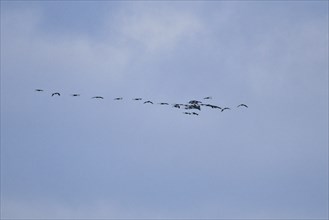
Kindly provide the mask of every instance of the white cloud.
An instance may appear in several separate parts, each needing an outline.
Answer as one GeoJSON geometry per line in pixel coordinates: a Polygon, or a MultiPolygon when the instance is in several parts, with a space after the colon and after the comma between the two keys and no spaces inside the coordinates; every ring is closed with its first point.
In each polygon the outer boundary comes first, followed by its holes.
{"type": "Polygon", "coordinates": [[[153,10],[145,8],[133,7],[131,14],[125,14],[118,12],[115,16],[115,24],[109,16],[102,27],[104,36],[97,39],[87,34],[74,32],[70,33],[62,33],[58,32],[50,33],[43,29],[40,24],[46,15],[43,11],[33,9],[22,9],[8,10],[3,16],[5,21],[2,26],[2,37],[5,71],[21,73],[23,69],[31,74],[34,79],[46,79],[51,80],[52,84],[67,79],[81,80],[85,83],[102,85],[106,81],[115,83],[130,73],[126,70],[141,60],[151,60],[158,56],[157,52],[173,50],[181,44],[194,38],[197,34],[202,32],[203,26],[201,21],[191,13],[174,10],[153,10]]]}
{"type": "Polygon", "coordinates": [[[150,51],[164,50],[173,48],[183,41],[187,41],[194,37],[197,34],[202,32],[203,26],[200,20],[195,15],[173,10],[145,10],[141,12],[131,14],[123,21],[121,30],[124,37],[135,42],[150,51]]]}

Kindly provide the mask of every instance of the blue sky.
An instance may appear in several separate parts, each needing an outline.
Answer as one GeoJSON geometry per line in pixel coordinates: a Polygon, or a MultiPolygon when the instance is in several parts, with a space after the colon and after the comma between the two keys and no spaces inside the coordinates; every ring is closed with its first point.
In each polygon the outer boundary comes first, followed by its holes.
{"type": "Polygon", "coordinates": [[[162,2],[142,1],[80,1],[15,2],[1,1],[1,218],[8,218],[179,218],[328,218],[328,1],[252,1],[162,2]],[[137,97],[156,102],[185,103],[193,99],[201,100],[212,95],[211,104],[231,107],[231,111],[222,112],[204,107],[198,116],[183,115],[181,111],[170,106],[146,105],[131,99],[137,97]],[[235,107],[240,103],[248,103],[249,109],[235,107]],[[97,95],[105,96],[103,101],[90,98],[97,95]],[[51,97],[52,92],[61,92],[61,97],[51,97]],[[81,97],[71,97],[71,93],[80,93],[81,97]],[[34,92],[37,87],[45,90],[40,93],[34,92]],[[123,101],[113,101],[117,97],[123,97],[123,101]]]}

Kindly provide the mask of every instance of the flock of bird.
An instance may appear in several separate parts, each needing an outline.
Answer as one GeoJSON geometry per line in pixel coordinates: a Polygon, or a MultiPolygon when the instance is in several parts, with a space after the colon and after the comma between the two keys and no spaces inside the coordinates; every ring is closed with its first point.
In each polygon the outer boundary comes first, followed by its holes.
{"type": "MultiPolygon", "coordinates": [[[[201,111],[201,107],[206,107],[219,110],[222,112],[227,110],[231,110],[231,108],[229,107],[221,107],[216,105],[203,103],[204,102],[196,100],[192,100],[185,104],[180,104],[176,103],[172,104],[165,102],[156,103],[156,104],[163,105],[172,105],[173,108],[184,109],[184,110],[183,114],[190,115],[199,115],[199,113],[194,111],[196,110],[201,111]]],[[[142,101],[144,105],[145,104],[154,104],[154,102],[150,100],[147,100],[143,101],[143,98],[137,97],[139,98],[134,98],[131,100],[138,101],[142,101]]],[[[58,92],[51,93],[51,97],[57,96],[61,96],[60,92],[58,92]]],[[[242,103],[236,106],[238,108],[242,107],[247,108],[249,107],[245,104],[242,103]]],[[[104,97],[102,96],[94,96],[90,98],[93,99],[104,99],[104,97]]],[[[115,101],[119,101],[123,100],[123,97],[118,97],[114,98],[115,101]]],[[[203,98],[203,100],[208,100],[212,99],[211,95],[203,98]]],[[[76,97],[80,96],[80,94],[76,93],[72,94],[71,95],[71,96],[76,97]]],[[[44,90],[42,89],[35,89],[36,92],[44,92],[44,90]]]]}

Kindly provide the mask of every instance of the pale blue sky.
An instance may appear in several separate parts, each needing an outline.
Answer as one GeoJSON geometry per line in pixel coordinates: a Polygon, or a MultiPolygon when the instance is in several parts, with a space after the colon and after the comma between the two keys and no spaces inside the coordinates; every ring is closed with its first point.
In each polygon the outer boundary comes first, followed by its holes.
{"type": "Polygon", "coordinates": [[[17,2],[1,1],[1,218],[108,218],[288,218],[303,219],[328,218],[328,1],[250,1],[162,2],[102,1],[35,1],[17,2]],[[156,102],[183,103],[193,99],[201,99],[206,96],[212,96],[211,104],[231,107],[231,111],[223,112],[207,108],[202,109],[199,116],[189,116],[170,106],[146,105],[130,100],[136,96],[156,102]],[[249,109],[235,108],[240,103],[248,103],[249,109]],[[103,101],[90,98],[97,95],[105,96],[103,101]],[[61,92],[61,97],[51,97],[51,92],[61,92]],[[34,92],[36,88],[45,89],[43,93],[34,92]],[[71,97],[71,93],[80,93],[81,97],[71,97]],[[112,99],[123,96],[124,100],[119,102],[112,99]]]}

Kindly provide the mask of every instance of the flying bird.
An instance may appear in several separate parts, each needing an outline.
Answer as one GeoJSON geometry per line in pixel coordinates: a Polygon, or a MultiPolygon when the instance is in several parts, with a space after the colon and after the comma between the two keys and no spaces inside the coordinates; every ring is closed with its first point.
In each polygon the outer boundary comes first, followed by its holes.
{"type": "Polygon", "coordinates": [[[208,107],[221,109],[221,107],[215,105],[207,104],[200,104],[203,106],[207,106],[208,107]]]}
{"type": "Polygon", "coordinates": [[[151,103],[149,104],[153,104],[153,102],[151,101],[145,101],[144,104],[151,103]]]}
{"type": "Polygon", "coordinates": [[[214,105],[210,105],[211,108],[216,109],[223,109],[221,107],[214,105]]]}
{"type": "Polygon", "coordinates": [[[200,105],[196,104],[190,104],[192,105],[187,105],[186,104],[185,109],[198,109],[200,112],[201,108],[200,105]]]}
{"type": "Polygon", "coordinates": [[[203,102],[195,100],[190,100],[192,101],[188,101],[190,102],[188,103],[193,105],[194,104],[198,105],[198,104],[203,102]]]}
{"type": "Polygon", "coordinates": [[[115,98],[114,100],[122,100],[124,98],[121,97],[117,97],[119,98],[115,98]]]}
{"type": "Polygon", "coordinates": [[[57,93],[52,93],[52,96],[56,95],[60,96],[60,93],[56,92],[57,93]]]}
{"type": "Polygon", "coordinates": [[[93,97],[91,98],[93,99],[105,99],[101,96],[95,96],[93,97]]]}
{"type": "Polygon", "coordinates": [[[238,107],[242,106],[247,108],[249,107],[245,104],[241,104],[236,107],[238,107]]]}
{"type": "Polygon", "coordinates": [[[173,107],[176,108],[180,108],[180,104],[174,104],[173,107]]]}
{"type": "Polygon", "coordinates": [[[206,97],[203,99],[212,99],[212,97],[210,96],[206,97]]]}
{"type": "Polygon", "coordinates": [[[35,91],[40,92],[44,91],[45,90],[39,89],[35,89],[35,91]]]}
{"type": "Polygon", "coordinates": [[[158,103],[158,104],[163,105],[170,105],[168,103],[160,102],[162,103],[158,103]]]}
{"type": "Polygon", "coordinates": [[[142,98],[134,98],[133,100],[140,101],[138,100],[142,100],[142,98]]]}
{"type": "Polygon", "coordinates": [[[71,95],[75,97],[80,96],[80,94],[73,94],[71,95]]]}
{"type": "Polygon", "coordinates": [[[193,113],[187,112],[183,112],[183,114],[191,115],[193,113]]]}
{"type": "Polygon", "coordinates": [[[194,112],[191,113],[194,115],[200,115],[198,113],[194,112]]]}
{"type": "Polygon", "coordinates": [[[224,110],[230,110],[230,108],[226,107],[222,109],[221,110],[222,113],[224,110]]]}

